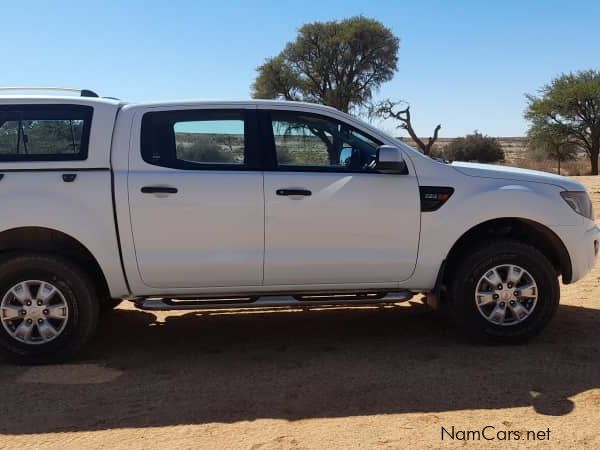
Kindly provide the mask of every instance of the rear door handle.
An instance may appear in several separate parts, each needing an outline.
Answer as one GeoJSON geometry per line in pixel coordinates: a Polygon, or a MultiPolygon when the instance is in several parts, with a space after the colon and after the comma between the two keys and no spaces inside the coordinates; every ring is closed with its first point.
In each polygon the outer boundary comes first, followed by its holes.
{"type": "Polygon", "coordinates": [[[178,192],[178,189],[174,187],[160,186],[146,186],[141,188],[141,192],[147,194],[174,194],[178,192]]]}
{"type": "Polygon", "coordinates": [[[312,192],[307,189],[303,189],[287,188],[285,189],[278,189],[276,190],[276,194],[280,196],[311,196],[312,192]]]}
{"type": "Polygon", "coordinates": [[[72,182],[76,179],[77,175],[78,174],[70,173],[66,173],[61,175],[64,182],[72,182]]]}

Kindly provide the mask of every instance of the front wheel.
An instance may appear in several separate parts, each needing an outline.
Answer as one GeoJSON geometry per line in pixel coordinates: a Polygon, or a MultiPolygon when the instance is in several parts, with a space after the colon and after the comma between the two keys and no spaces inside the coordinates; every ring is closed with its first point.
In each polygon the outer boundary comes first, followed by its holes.
{"type": "Polygon", "coordinates": [[[15,359],[19,362],[32,364],[62,361],[76,353],[91,337],[96,327],[98,319],[98,303],[89,277],[76,266],[64,259],[45,255],[23,255],[4,260],[0,265],[0,344],[15,359]]]}
{"type": "Polygon", "coordinates": [[[514,240],[502,240],[494,243],[482,246],[467,256],[459,266],[451,285],[453,308],[458,321],[469,335],[477,339],[491,339],[514,343],[524,341],[538,334],[548,323],[555,313],[559,304],[560,292],[556,270],[543,254],[531,246],[514,240]]]}

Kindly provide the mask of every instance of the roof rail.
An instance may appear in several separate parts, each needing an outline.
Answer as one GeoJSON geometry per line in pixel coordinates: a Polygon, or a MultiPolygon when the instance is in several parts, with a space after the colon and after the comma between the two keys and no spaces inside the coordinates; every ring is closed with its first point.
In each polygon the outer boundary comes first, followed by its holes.
{"type": "Polygon", "coordinates": [[[64,88],[60,87],[0,87],[0,93],[6,91],[50,91],[54,92],[56,91],[60,92],[77,93],[82,97],[100,97],[95,92],[87,89],[64,88]]]}

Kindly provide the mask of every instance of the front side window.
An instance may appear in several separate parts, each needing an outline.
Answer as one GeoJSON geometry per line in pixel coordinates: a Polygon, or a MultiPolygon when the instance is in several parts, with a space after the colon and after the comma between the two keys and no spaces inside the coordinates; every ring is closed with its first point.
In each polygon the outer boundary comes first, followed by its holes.
{"type": "Polygon", "coordinates": [[[87,150],[93,109],[89,107],[76,105],[23,105],[21,106],[6,106],[0,107],[0,161],[20,161],[83,160],[87,158],[87,150]]]}
{"type": "Polygon", "coordinates": [[[289,168],[342,171],[353,171],[365,172],[374,171],[377,148],[381,144],[370,137],[348,125],[331,118],[298,112],[272,111],[271,119],[278,167],[282,169],[289,168]]]}
{"type": "Polygon", "coordinates": [[[144,160],[152,164],[175,168],[194,169],[228,167],[244,167],[246,160],[245,120],[243,111],[203,111],[167,111],[152,113],[146,113],[142,121],[142,155],[144,160]]]}

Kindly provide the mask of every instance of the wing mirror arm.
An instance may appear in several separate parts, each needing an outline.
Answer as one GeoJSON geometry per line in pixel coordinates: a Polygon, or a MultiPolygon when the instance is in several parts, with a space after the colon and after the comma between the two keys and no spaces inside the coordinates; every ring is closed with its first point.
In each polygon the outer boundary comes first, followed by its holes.
{"type": "Polygon", "coordinates": [[[407,164],[400,149],[396,147],[388,145],[382,145],[377,149],[375,169],[381,173],[405,175],[409,173],[407,164]]]}

